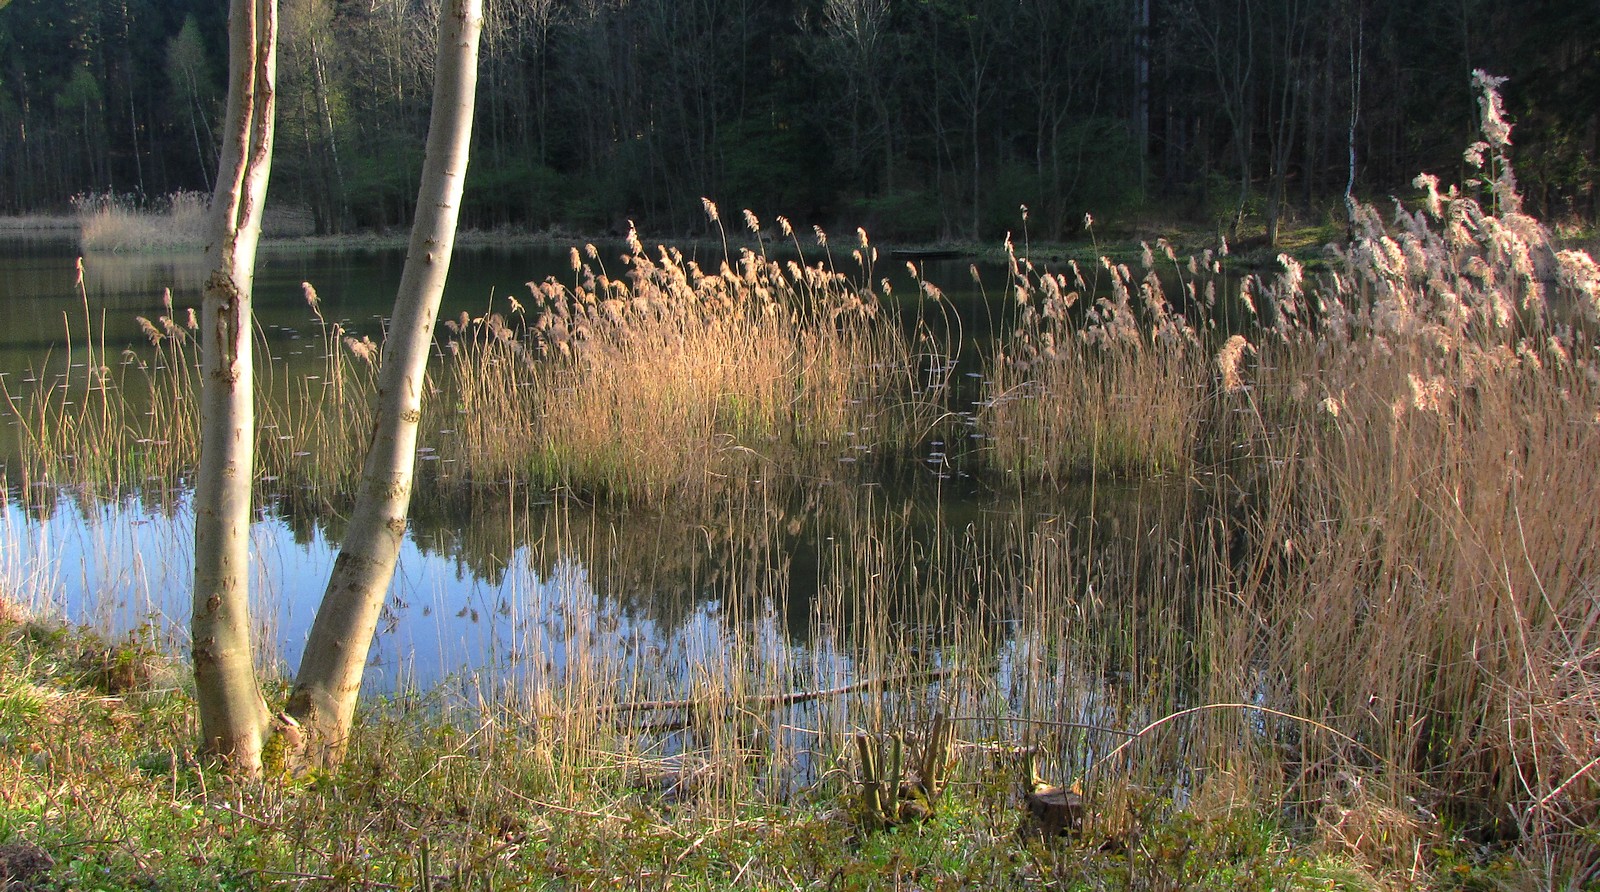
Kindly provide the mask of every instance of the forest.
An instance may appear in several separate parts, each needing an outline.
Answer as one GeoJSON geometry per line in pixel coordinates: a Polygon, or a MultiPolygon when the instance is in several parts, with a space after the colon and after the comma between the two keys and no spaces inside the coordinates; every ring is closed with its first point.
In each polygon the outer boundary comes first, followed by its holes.
{"type": "MultiPolygon", "coordinates": [[[[700,198],[825,225],[863,225],[882,237],[907,240],[995,239],[1020,226],[1024,204],[1033,237],[1071,238],[1088,212],[1108,221],[1140,215],[1275,236],[1280,221],[1342,218],[1343,195],[1406,193],[1417,170],[1455,178],[1475,123],[1469,73],[1479,68],[1510,78],[1503,92],[1520,134],[1515,161],[1536,214],[1594,224],[1600,58],[1600,8],[1584,0],[900,0],[496,0],[487,13],[477,127],[464,226],[621,234],[629,220],[658,235],[693,235],[705,229],[700,198]]],[[[209,190],[225,86],[224,4],[187,0],[14,0],[0,9],[0,213],[63,211],[75,196],[112,196],[136,204],[158,203],[175,190],[209,190]]],[[[285,0],[279,77],[280,121],[273,204],[292,208],[319,233],[388,229],[409,221],[427,121],[435,1],[425,0],[285,0]]]]}

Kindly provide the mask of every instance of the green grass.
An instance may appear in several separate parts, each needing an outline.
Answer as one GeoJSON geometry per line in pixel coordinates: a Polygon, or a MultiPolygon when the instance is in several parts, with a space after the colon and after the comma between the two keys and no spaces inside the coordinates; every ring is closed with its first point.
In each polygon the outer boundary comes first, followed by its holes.
{"type": "Polygon", "coordinates": [[[368,706],[346,765],[335,775],[244,787],[193,757],[193,707],[171,666],[148,662],[143,673],[111,694],[83,670],[121,649],[75,633],[7,622],[0,635],[0,847],[36,845],[55,861],[47,878],[30,878],[37,888],[128,890],[302,888],[805,888],[1152,888],[1269,889],[1373,888],[1375,876],[1350,857],[1333,853],[1267,803],[1196,801],[1186,809],[1147,793],[1125,798],[1130,818],[1075,839],[1041,840],[1020,833],[1013,770],[993,767],[987,759],[965,759],[940,814],[926,823],[867,833],[850,815],[848,774],[837,772],[781,801],[752,792],[720,803],[670,794],[630,769],[567,765],[552,772],[530,730],[492,712],[442,714],[406,696],[368,706]]]}

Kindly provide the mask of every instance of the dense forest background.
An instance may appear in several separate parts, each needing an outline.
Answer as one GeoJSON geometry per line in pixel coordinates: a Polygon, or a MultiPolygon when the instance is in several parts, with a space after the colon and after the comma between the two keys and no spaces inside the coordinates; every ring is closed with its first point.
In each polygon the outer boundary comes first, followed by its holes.
{"type": "MultiPolygon", "coordinates": [[[[1018,227],[1024,203],[1033,237],[1071,238],[1088,210],[1101,219],[1184,221],[1272,236],[1282,221],[1338,220],[1345,192],[1407,194],[1417,171],[1464,177],[1461,149],[1475,138],[1474,67],[1510,77],[1503,91],[1516,128],[1518,171],[1536,214],[1594,225],[1600,80],[1600,3],[1587,0],[490,0],[465,226],[611,232],[631,219],[656,236],[703,233],[701,198],[809,223],[863,225],[881,239],[995,238],[1018,227]]],[[[63,211],[77,195],[112,193],[149,204],[174,191],[210,189],[225,85],[225,3],[199,0],[0,0],[0,213],[63,211]]],[[[427,122],[437,0],[281,0],[280,113],[272,198],[325,232],[397,227],[410,221],[427,122]]]]}

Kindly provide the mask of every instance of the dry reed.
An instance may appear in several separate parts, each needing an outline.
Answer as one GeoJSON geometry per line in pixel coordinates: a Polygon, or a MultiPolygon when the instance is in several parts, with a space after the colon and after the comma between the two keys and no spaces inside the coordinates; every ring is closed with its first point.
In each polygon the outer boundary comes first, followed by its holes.
{"type": "Polygon", "coordinates": [[[440,421],[455,433],[440,450],[479,480],[515,479],[610,494],[626,501],[658,503],[669,497],[698,497],[753,479],[836,473],[840,457],[872,452],[892,458],[910,451],[942,416],[943,388],[922,386],[923,367],[930,362],[873,291],[819,264],[781,263],[749,250],[710,273],[675,249],[660,248],[653,260],[634,237],[620,277],[610,277],[593,253],[584,261],[574,248],[573,282],[533,282],[527,307],[513,299],[509,318],[493,313],[446,322],[453,335],[445,385],[456,415],[440,421]]]}
{"type": "Polygon", "coordinates": [[[15,422],[20,458],[14,472],[24,490],[36,484],[84,486],[93,489],[160,481],[169,486],[190,468],[198,440],[197,413],[189,396],[196,384],[191,342],[193,315],[184,322],[177,321],[168,291],[164,299],[164,312],[153,322],[141,316],[138,321],[151,346],[147,351],[131,346],[114,355],[103,340],[104,321],[91,312],[80,261],[76,283],[82,303],[79,314],[62,313],[67,349],[60,358],[48,354],[19,381],[17,390],[0,378],[0,394],[15,422]]]}
{"type": "Polygon", "coordinates": [[[78,195],[72,201],[80,231],[80,243],[85,251],[151,251],[198,248],[205,245],[207,236],[209,197],[202,193],[179,191],[165,197],[153,208],[140,207],[137,202],[116,194],[78,195]]]}
{"type": "MultiPolygon", "coordinates": [[[[1268,325],[1254,389],[1236,397],[1263,426],[1247,451],[1256,456],[1248,509],[1235,513],[1253,544],[1252,558],[1239,564],[1217,615],[1219,646],[1241,656],[1239,684],[1296,713],[1323,716],[1382,755],[1377,765],[1356,756],[1391,791],[1389,800],[1359,806],[1438,815],[1492,837],[1514,840],[1529,860],[1560,876],[1600,856],[1590,829],[1600,815],[1600,711],[1600,611],[1595,567],[1600,565],[1600,532],[1592,460],[1600,451],[1600,372],[1594,364],[1596,309],[1592,259],[1554,249],[1547,231],[1521,212],[1501,130],[1487,117],[1499,103],[1484,99],[1486,143],[1474,147],[1495,212],[1456,188],[1441,193],[1434,177],[1417,179],[1426,192],[1421,211],[1399,210],[1390,226],[1371,207],[1353,207],[1357,238],[1335,254],[1334,272],[1309,291],[1292,260],[1277,281],[1257,288],[1268,325]]],[[[1335,803],[1349,763],[1307,751],[1294,782],[1335,803]]],[[[1487,98],[1496,84],[1481,77],[1487,98]]]]}
{"type": "MultiPolygon", "coordinates": [[[[1100,473],[1132,477],[1187,472],[1211,383],[1196,328],[1167,298],[1152,250],[1144,247],[1144,275],[1137,281],[1129,267],[1106,258],[1088,282],[1075,262],[1069,274],[1035,268],[1028,259],[1009,251],[1009,289],[1019,308],[1018,326],[990,363],[979,427],[992,447],[989,462],[1008,475],[1060,485],[1100,473]],[[1108,278],[1109,292],[1092,300],[1083,296],[1097,292],[1101,274],[1108,278]]],[[[1165,242],[1160,245],[1191,305],[1204,310],[1195,278],[1188,278],[1165,242]]],[[[1209,257],[1203,271],[1191,260],[1191,275],[1215,276],[1209,257]]],[[[1214,285],[1203,293],[1214,300],[1214,285]]]]}

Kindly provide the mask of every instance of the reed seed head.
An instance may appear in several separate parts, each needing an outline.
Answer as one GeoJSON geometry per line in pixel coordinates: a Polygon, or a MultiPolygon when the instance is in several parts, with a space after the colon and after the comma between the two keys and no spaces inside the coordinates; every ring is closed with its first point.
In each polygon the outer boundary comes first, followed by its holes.
{"type": "Polygon", "coordinates": [[[1242,359],[1246,352],[1254,352],[1254,348],[1243,336],[1237,334],[1230,336],[1216,356],[1216,360],[1224,390],[1229,393],[1238,393],[1246,388],[1241,372],[1242,359]]]}

